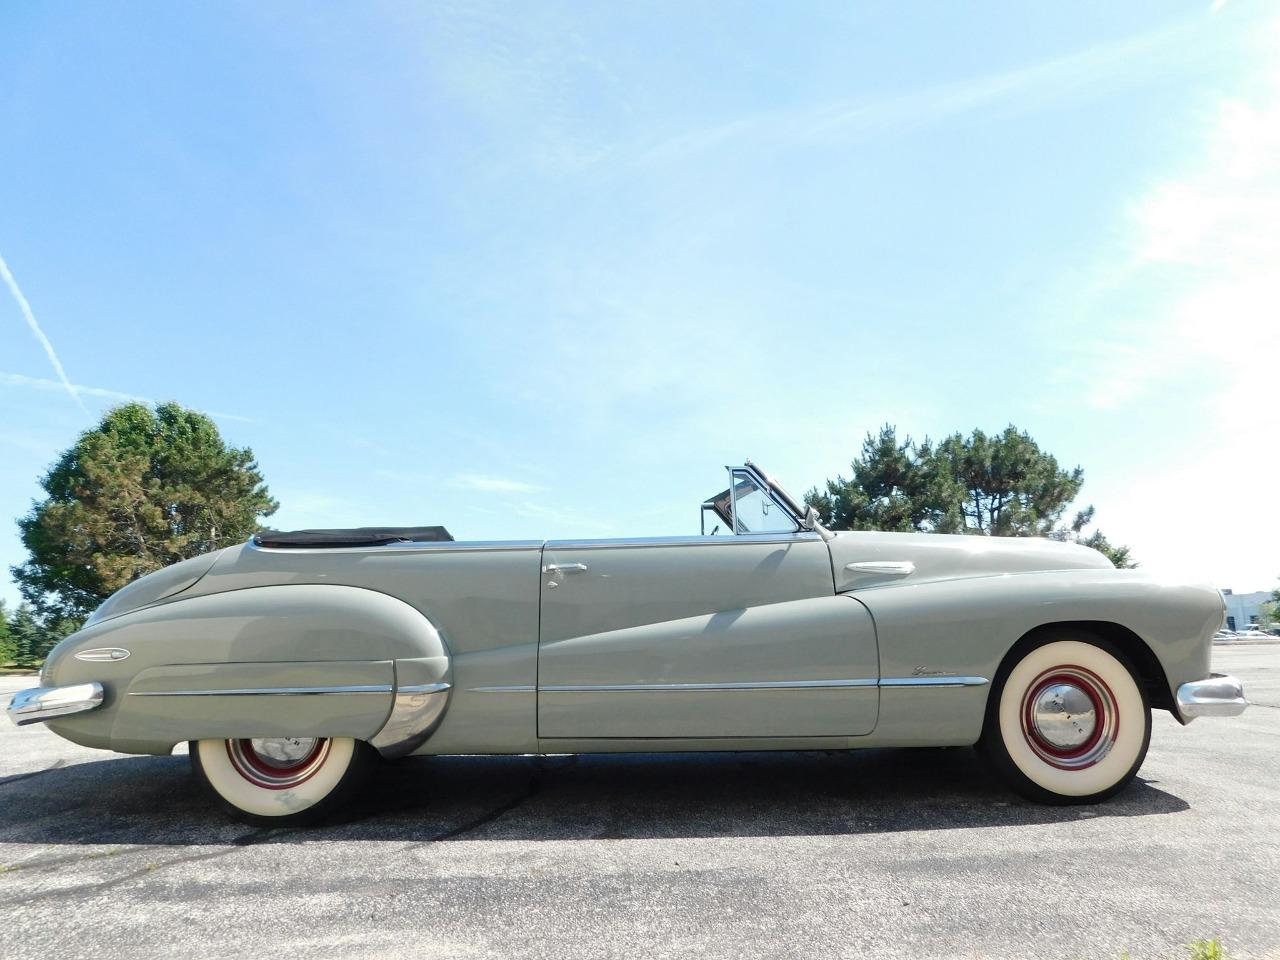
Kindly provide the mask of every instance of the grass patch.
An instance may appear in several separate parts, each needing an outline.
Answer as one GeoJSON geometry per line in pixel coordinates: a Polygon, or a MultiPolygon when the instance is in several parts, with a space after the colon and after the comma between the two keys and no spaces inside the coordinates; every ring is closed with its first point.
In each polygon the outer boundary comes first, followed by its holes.
{"type": "Polygon", "coordinates": [[[1195,941],[1188,945],[1189,955],[1189,960],[1230,960],[1229,956],[1219,940],[1215,939],[1206,940],[1202,939],[1195,941]]]}

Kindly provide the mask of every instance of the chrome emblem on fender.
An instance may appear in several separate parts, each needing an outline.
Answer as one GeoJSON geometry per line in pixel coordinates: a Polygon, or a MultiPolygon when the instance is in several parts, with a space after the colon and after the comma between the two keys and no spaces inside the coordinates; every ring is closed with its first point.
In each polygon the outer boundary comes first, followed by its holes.
{"type": "Polygon", "coordinates": [[[124,660],[130,656],[130,651],[122,648],[95,648],[78,652],[74,655],[76,659],[91,662],[116,661],[124,660]]]}

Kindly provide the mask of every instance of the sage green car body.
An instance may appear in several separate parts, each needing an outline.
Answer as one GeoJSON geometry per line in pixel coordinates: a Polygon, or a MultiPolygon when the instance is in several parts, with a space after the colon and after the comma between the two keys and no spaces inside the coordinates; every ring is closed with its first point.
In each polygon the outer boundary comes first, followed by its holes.
{"type": "Polygon", "coordinates": [[[1043,540],[862,532],[830,534],[797,533],[636,540],[481,543],[449,542],[321,549],[234,546],[146,576],[110,598],[84,628],[54,649],[41,676],[45,687],[100,682],[103,700],[98,708],[48,720],[49,729],[79,744],[127,753],[167,754],[179,742],[203,739],[289,736],[379,738],[408,690],[431,690],[430,727],[403,741],[422,754],[779,749],[973,744],[980,736],[992,679],[1019,641],[1041,628],[1064,624],[1101,634],[1120,646],[1140,670],[1153,705],[1174,710],[1178,686],[1209,676],[1210,637],[1223,621],[1223,600],[1210,587],[1164,582],[1140,571],[1116,570],[1103,556],[1082,546],[1043,540]]]}

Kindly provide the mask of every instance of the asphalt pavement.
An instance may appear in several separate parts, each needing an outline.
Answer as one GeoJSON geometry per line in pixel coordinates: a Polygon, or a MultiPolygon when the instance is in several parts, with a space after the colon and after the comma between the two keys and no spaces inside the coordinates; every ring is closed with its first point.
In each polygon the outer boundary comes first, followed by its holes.
{"type": "MultiPolygon", "coordinates": [[[[1085,808],[1038,807],[1003,790],[969,749],[522,758],[415,758],[386,766],[345,823],[308,831],[260,830],[229,822],[196,787],[185,757],[123,757],[71,746],[37,725],[18,729],[0,719],[0,955],[10,960],[57,957],[489,957],[890,957],[1109,958],[1186,957],[1190,941],[1218,937],[1233,957],[1280,957],[1280,643],[1215,648],[1214,668],[1240,676],[1254,705],[1241,718],[1180,724],[1157,712],[1150,752],[1137,782],[1109,803],[1085,808]]],[[[34,678],[0,677],[0,706],[34,678]]]]}

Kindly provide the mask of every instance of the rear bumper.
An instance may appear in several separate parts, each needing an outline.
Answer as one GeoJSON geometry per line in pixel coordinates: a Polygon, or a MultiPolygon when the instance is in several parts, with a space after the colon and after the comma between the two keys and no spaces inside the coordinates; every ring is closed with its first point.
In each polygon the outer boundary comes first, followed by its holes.
{"type": "Polygon", "coordinates": [[[16,725],[24,725],[96,709],[102,705],[104,696],[102,685],[96,681],[66,686],[29,688],[16,693],[6,710],[10,718],[16,725]]]}
{"type": "Polygon", "coordinates": [[[1227,717],[1241,715],[1248,705],[1240,681],[1233,676],[1214,674],[1204,679],[1183,684],[1177,689],[1176,704],[1180,718],[1186,723],[1198,717],[1227,717]]]}

